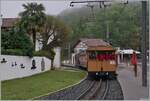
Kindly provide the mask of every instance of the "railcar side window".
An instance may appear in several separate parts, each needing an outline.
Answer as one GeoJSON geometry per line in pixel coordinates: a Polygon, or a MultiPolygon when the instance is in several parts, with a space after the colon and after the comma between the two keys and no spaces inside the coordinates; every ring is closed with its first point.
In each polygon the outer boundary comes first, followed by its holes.
{"type": "Polygon", "coordinates": [[[96,52],[94,51],[90,52],[89,53],[89,59],[96,59],[96,52]]]}

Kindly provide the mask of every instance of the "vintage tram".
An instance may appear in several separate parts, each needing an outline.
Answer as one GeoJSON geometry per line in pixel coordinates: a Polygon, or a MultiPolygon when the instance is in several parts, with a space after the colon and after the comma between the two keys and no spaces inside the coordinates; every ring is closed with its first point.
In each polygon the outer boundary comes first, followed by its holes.
{"type": "Polygon", "coordinates": [[[111,45],[107,45],[105,46],[97,46],[89,47],[86,51],[78,53],[76,56],[76,66],[81,66],[81,67],[86,69],[88,72],[89,76],[106,77],[106,76],[109,77],[114,77],[112,78],[116,77],[117,60],[116,53],[115,55],[115,50],[111,45]]]}

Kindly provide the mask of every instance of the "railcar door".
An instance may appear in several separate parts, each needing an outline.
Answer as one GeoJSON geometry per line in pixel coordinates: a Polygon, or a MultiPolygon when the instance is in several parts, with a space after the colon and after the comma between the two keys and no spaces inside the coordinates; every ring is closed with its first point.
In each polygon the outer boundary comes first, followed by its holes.
{"type": "Polygon", "coordinates": [[[96,57],[97,55],[96,51],[89,51],[88,54],[88,72],[97,72],[98,70],[97,66],[98,68],[97,59],[96,57]]]}
{"type": "Polygon", "coordinates": [[[116,65],[115,56],[115,52],[113,51],[99,51],[97,55],[99,67],[99,70],[97,71],[108,72],[112,72],[116,70],[116,65]]]}

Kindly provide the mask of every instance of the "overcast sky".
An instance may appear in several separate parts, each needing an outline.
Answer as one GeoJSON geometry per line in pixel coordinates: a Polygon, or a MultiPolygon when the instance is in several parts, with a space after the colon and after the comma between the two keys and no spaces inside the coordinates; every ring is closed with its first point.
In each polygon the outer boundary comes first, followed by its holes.
{"type": "Polygon", "coordinates": [[[33,1],[29,0],[0,0],[1,2],[1,10],[0,8],[3,19],[4,18],[12,17],[13,18],[17,17],[19,12],[23,11],[24,9],[22,6],[22,4],[29,2],[34,2],[32,1],[39,3],[37,4],[41,3],[43,4],[46,10],[46,14],[55,15],[56,15],[63,11],[63,10],[71,8],[69,5],[70,5],[70,1],[68,0],[54,0],[56,1],[52,0],[47,1],[49,0],[31,0],[33,1]]]}
{"type": "MultiPolygon", "coordinates": [[[[54,15],[58,15],[60,13],[64,10],[67,9],[71,9],[70,4],[71,1],[79,1],[77,0],[0,0],[0,11],[2,15],[3,18],[11,18],[9,17],[13,18],[18,17],[18,13],[25,10],[24,9],[22,6],[22,4],[28,3],[31,2],[37,2],[38,4],[41,3],[43,4],[46,10],[46,12],[45,10],[46,14],[54,15]]],[[[117,1],[127,1],[125,0],[114,0],[117,1]]],[[[80,7],[84,5],[76,6],[78,5],[74,6],[75,7],[80,7]]],[[[127,0],[130,1],[134,1],[132,0],[127,0]]]]}

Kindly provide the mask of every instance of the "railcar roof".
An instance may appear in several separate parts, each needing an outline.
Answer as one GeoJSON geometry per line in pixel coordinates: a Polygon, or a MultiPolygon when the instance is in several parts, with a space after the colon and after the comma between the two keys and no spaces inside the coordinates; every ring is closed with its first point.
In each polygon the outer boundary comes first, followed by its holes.
{"type": "Polygon", "coordinates": [[[97,46],[95,47],[100,46],[111,46],[109,43],[104,41],[105,40],[100,39],[86,38],[82,38],[80,39],[75,43],[77,44],[74,44],[73,48],[74,48],[80,43],[78,42],[82,42],[86,44],[88,48],[89,47],[93,47],[97,46]]]}
{"type": "Polygon", "coordinates": [[[95,50],[99,51],[97,50],[102,51],[115,51],[115,49],[111,46],[99,46],[95,47],[90,47],[86,50],[89,51],[97,51],[95,50]]]}

